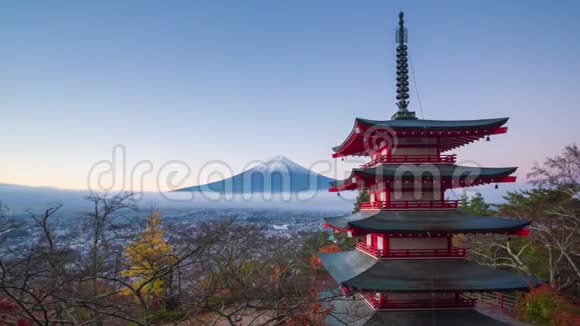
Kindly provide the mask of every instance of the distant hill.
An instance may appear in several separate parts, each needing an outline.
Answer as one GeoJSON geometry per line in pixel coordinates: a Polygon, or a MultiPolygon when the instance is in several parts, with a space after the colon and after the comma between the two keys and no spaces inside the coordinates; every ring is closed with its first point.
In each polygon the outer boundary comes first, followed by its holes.
{"type": "Polygon", "coordinates": [[[176,190],[177,191],[204,192],[235,193],[282,193],[289,192],[293,193],[311,191],[328,190],[330,182],[335,181],[334,179],[321,175],[305,168],[285,157],[277,156],[266,162],[232,177],[227,179],[203,185],[189,187],[176,190]]]}

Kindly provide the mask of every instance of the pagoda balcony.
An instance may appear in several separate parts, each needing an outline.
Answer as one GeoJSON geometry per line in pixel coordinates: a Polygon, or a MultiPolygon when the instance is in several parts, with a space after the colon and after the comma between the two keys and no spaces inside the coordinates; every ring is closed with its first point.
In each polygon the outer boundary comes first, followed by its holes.
{"type": "Polygon", "coordinates": [[[444,298],[422,299],[393,299],[389,300],[384,296],[373,293],[365,292],[361,295],[375,310],[404,309],[438,308],[471,308],[476,304],[477,300],[463,295],[458,295],[454,298],[444,298]]]}
{"type": "Polygon", "coordinates": [[[457,156],[455,153],[450,155],[381,155],[373,159],[369,162],[360,166],[364,169],[372,167],[385,163],[434,163],[455,164],[457,156]]]}
{"type": "Polygon", "coordinates": [[[377,258],[392,259],[424,258],[464,258],[468,256],[468,250],[464,248],[452,247],[448,249],[398,249],[382,250],[368,246],[364,241],[355,241],[355,245],[356,249],[377,258]]]}
{"type": "Polygon", "coordinates": [[[429,201],[385,201],[363,202],[359,203],[359,208],[362,210],[375,210],[377,209],[384,210],[419,209],[457,209],[459,205],[459,200],[447,200],[443,201],[439,200],[431,200],[429,201]]]}

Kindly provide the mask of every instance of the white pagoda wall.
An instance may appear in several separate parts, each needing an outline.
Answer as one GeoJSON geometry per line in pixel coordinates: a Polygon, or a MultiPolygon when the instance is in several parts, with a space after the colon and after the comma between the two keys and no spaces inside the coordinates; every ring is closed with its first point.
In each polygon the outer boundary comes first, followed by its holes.
{"type": "Polygon", "coordinates": [[[407,200],[411,201],[416,200],[420,201],[423,200],[441,200],[441,191],[422,190],[420,191],[395,191],[391,192],[391,200],[407,200]]]}
{"type": "Polygon", "coordinates": [[[392,151],[391,155],[437,155],[437,148],[435,147],[399,147],[401,148],[396,148],[392,151]]]}
{"type": "Polygon", "coordinates": [[[389,238],[389,249],[447,249],[447,238],[443,237],[438,238],[389,238]]]}
{"type": "Polygon", "coordinates": [[[408,294],[400,293],[392,293],[384,294],[387,300],[398,300],[419,299],[455,299],[455,293],[449,292],[450,293],[444,292],[439,293],[406,293],[408,294]]]}

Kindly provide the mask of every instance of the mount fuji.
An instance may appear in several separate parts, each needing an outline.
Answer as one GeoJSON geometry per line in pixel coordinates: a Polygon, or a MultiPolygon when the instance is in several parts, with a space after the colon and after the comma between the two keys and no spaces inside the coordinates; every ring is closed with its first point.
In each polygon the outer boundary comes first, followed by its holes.
{"type": "Polygon", "coordinates": [[[311,191],[327,190],[329,187],[329,183],[336,180],[307,169],[287,158],[282,156],[277,156],[266,162],[260,164],[239,174],[227,179],[202,185],[183,188],[174,191],[205,192],[234,193],[284,193],[289,192],[293,193],[311,191]]]}

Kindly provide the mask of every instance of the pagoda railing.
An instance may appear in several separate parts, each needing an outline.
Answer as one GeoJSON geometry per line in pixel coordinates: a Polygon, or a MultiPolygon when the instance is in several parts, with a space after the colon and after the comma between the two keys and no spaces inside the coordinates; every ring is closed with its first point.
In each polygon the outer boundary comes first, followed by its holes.
{"type": "Polygon", "coordinates": [[[444,298],[422,299],[397,299],[391,300],[383,299],[383,302],[377,297],[375,293],[370,293],[366,292],[362,294],[364,298],[375,310],[384,309],[401,309],[424,308],[467,308],[472,307],[476,304],[477,300],[463,295],[459,295],[455,298],[444,298]]]}
{"type": "Polygon", "coordinates": [[[494,305],[498,306],[502,310],[514,311],[516,309],[518,301],[517,293],[490,292],[476,293],[467,294],[470,298],[478,301],[479,302],[483,302],[494,305]]]}
{"type": "Polygon", "coordinates": [[[375,257],[382,257],[384,253],[384,250],[381,250],[367,246],[366,243],[365,243],[361,241],[355,241],[355,248],[359,249],[359,250],[371,255],[375,257]]]}
{"type": "Polygon", "coordinates": [[[449,249],[393,249],[388,251],[386,257],[396,258],[401,257],[401,258],[424,257],[467,257],[467,249],[462,248],[453,247],[449,249]]]}
{"type": "Polygon", "coordinates": [[[361,293],[363,297],[375,310],[380,308],[381,304],[380,299],[377,298],[375,294],[376,293],[372,293],[364,292],[365,293],[361,293]]]}
{"type": "Polygon", "coordinates": [[[361,168],[367,168],[375,166],[379,164],[388,163],[447,163],[452,164],[456,162],[457,154],[451,154],[449,155],[385,155],[381,155],[374,158],[369,162],[365,164],[361,165],[361,168]]]}
{"type": "Polygon", "coordinates": [[[385,201],[363,202],[359,203],[359,208],[362,209],[453,209],[458,208],[459,202],[458,200],[447,200],[443,201],[439,200],[432,200],[430,201],[385,201]]]}
{"type": "Polygon", "coordinates": [[[355,241],[355,247],[359,250],[375,257],[380,258],[435,258],[458,257],[468,257],[468,250],[464,248],[452,247],[448,249],[399,249],[381,250],[368,246],[364,241],[355,241]]]}

